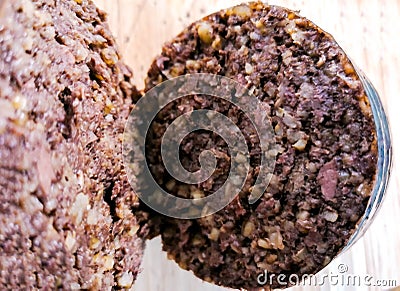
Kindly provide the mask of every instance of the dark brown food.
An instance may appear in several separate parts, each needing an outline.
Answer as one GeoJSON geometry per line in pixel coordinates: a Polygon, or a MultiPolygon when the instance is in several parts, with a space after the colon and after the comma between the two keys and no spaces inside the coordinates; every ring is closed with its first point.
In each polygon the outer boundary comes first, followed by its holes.
{"type": "Polygon", "coordinates": [[[137,207],[138,200],[128,184],[121,160],[121,143],[125,122],[131,108],[132,100],[137,98],[137,90],[129,83],[132,76],[130,70],[122,63],[113,38],[106,23],[106,15],[87,0],[64,1],[58,0],[17,0],[1,2],[0,39],[0,290],[35,289],[53,290],[59,288],[68,290],[77,289],[107,290],[113,288],[129,288],[138,272],[143,250],[143,241],[136,236],[138,225],[131,208],[137,207]]]}
{"type": "Polygon", "coordinates": [[[260,200],[254,206],[248,203],[249,188],[256,178],[259,154],[252,131],[238,110],[232,105],[214,97],[202,96],[189,96],[168,106],[168,110],[159,114],[151,131],[147,157],[154,175],[163,187],[176,195],[189,198],[212,193],[222,184],[229,169],[229,151],[217,135],[206,131],[193,133],[184,140],[181,146],[181,162],[189,171],[199,170],[198,156],[203,149],[212,149],[218,154],[218,169],[210,179],[199,185],[186,185],[171,178],[162,165],[159,147],[164,130],[177,117],[188,111],[204,108],[216,110],[232,118],[245,134],[251,156],[251,170],[245,187],[231,204],[214,215],[195,220],[180,220],[168,218],[153,218],[156,227],[148,230],[151,236],[161,233],[164,249],[182,268],[193,271],[196,276],[219,285],[235,288],[257,289],[261,287],[256,278],[266,270],[271,275],[272,281],[267,280],[265,287],[281,288],[289,286],[288,275],[284,284],[277,284],[277,274],[313,274],[330,262],[342,249],[355,229],[357,222],[363,214],[373,186],[377,160],[376,139],[373,119],[368,100],[353,66],[333,38],[308,20],[284,8],[257,3],[242,5],[213,14],[191,25],[173,40],[165,45],[148,72],[146,90],[165,80],[184,74],[201,72],[218,74],[232,78],[253,91],[256,96],[267,105],[276,136],[276,165],[270,185],[260,200]]]}

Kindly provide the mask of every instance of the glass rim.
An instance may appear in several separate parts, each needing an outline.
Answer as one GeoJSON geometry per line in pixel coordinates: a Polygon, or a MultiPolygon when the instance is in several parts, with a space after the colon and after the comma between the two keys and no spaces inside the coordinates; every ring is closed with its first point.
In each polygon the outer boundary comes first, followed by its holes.
{"type": "Polygon", "coordinates": [[[344,248],[342,252],[346,251],[360,239],[364,234],[373,221],[384,199],[392,168],[392,149],[390,128],[388,119],[378,93],[374,86],[364,73],[358,68],[354,66],[357,74],[361,81],[366,95],[370,104],[373,116],[375,126],[377,142],[378,159],[373,190],[372,191],[365,211],[356,226],[356,228],[344,248]]]}

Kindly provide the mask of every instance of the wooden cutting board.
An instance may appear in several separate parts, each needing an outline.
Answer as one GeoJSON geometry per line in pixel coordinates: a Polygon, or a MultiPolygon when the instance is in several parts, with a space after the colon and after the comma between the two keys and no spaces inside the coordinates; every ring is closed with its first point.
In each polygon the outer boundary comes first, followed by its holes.
{"type": "MultiPolygon", "coordinates": [[[[333,35],[338,42],[353,60],[366,74],[377,88],[391,123],[393,144],[395,155],[392,176],[383,205],[374,222],[362,239],[348,251],[332,262],[324,273],[340,274],[338,269],[344,264],[349,267],[347,273],[361,276],[370,275],[375,280],[396,280],[400,286],[400,186],[399,157],[396,152],[400,145],[400,131],[397,127],[400,123],[400,37],[400,0],[302,0],[272,0],[267,3],[284,6],[296,10],[333,35]]],[[[136,86],[142,88],[145,74],[154,56],[158,54],[163,43],[181,31],[183,27],[191,22],[212,12],[243,2],[235,0],[111,0],[95,0],[96,4],[109,13],[109,22],[126,62],[134,70],[136,86]]],[[[166,254],[161,252],[160,240],[156,239],[148,243],[143,264],[143,271],[136,282],[134,290],[143,291],[193,291],[228,290],[200,281],[189,272],[180,270],[176,264],[166,259],[166,254]]],[[[371,286],[333,286],[327,283],[322,286],[314,287],[296,287],[289,290],[384,290],[391,289],[371,286]]]]}

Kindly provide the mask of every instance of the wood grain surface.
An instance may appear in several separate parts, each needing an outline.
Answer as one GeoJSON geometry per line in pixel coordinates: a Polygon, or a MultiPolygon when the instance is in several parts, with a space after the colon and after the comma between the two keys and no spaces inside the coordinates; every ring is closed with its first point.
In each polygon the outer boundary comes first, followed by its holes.
{"type": "MultiPolygon", "coordinates": [[[[334,260],[321,274],[340,274],[337,267],[345,263],[348,267],[347,274],[370,275],[375,280],[396,280],[400,284],[400,179],[398,150],[400,146],[400,132],[398,128],[400,121],[400,20],[400,0],[309,0],[305,1],[291,0],[270,0],[269,4],[281,5],[296,10],[333,35],[338,42],[358,66],[365,72],[379,92],[391,124],[394,153],[394,163],[391,179],[382,208],[368,231],[351,249],[334,260]]],[[[243,2],[235,0],[165,0],[161,1],[149,0],[95,0],[96,4],[109,13],[109,22],[126,62],[135,71],[135,84],[142,89],[145,73],[152,60],[160,51],[162,44],[181,31],[183,27],[191,22],[212,12],[243,2]]],[[[175,263],[167,260],[165,253],[161,252],[160,240],[156,239],[148,243],[143,264],[143,271],[136,282],[134,290],[145,291],[228,290],[203,282],[196,278],[189,272],[180,270],[175,263]]],[[[388,290],[388,287],[360,286],[337,286],[327,283],[322,286],[314,287],[295,287],[289,290],[388,290]]]]}

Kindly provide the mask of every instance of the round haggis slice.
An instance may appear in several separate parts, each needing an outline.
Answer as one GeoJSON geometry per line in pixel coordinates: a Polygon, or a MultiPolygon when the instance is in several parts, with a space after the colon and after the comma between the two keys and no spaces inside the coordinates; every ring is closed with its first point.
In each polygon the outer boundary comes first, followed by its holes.
{"type": "Polygon", "coordinates": [[[138,223],[134,211],[139,202],[128,183],[121,159],[121,144],[125,123],[132,106],[132,100],[138,98],[137,90],[129,83],[133,73],[121,62],[115,42],[106,23],[106,14],[95,7],[92,1],[84,0],[16,0],[12,1],[0,1],[0,234],[0,290],[34,289],[53,290],[105,290],[129,288],[138,273],[143,251],[143,241],[137,237],[138,223]]]}
{"type": "Polygon", "coordinates": [[[264,104],[275,132],[276,148],[276,165],[267,190],[255,204],[249,204],[248,199],[251,187],[257,176],[260,153],[253,130],[238,108],[218,98],[198,95],[185,97],[170,104],[167,111],[156,116],[151,130],[147,158],[156,180],[172,194],[186,198],[196,198],[212,194],[223,182],[229,170],[229,150],[217,134],[205,130],[190,133],[182,142],[180,153],[181,164],[188,170],[197,171],[199,167],[199,154],[206,149],[214,152],[217,157],[217,170],[209,180],[193,186],[173,179],[163,166],[159,148],[164,130],[179,116],[192,110],[209,109],[223,113],[234,121],[246,137],[250,155],[250,168],[246,183],[233,202],[217,213],[200,219],[184,220],[168,218],[153,218],[158,224],[156,228],[162,237],[163,249],[184,269],[193,271],[199,278],[225,287],[253,289],[260,288],[283,288],[289,286],[289,274],[314,274],[328,264],[347,243],[366,207],[375,179],[377,160],[376,137],[372,113],[365,92],[352,64],[332,37],[308,20],[285,8],[258,3],[249,3],[220,11],[192,24],[171,41],[164,45],[161,55],[157,57],[150,68],[146,82],[146,91],[163,81],[185,74],[208,73],[229,77],[246,87],[264,104]],[[278,274],[286,274],[286,280],[277,281],[278,274]],[[268,273],[268,279],[259,276],[268,273]]]}

